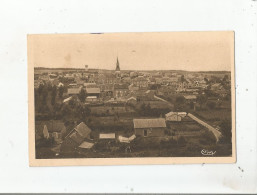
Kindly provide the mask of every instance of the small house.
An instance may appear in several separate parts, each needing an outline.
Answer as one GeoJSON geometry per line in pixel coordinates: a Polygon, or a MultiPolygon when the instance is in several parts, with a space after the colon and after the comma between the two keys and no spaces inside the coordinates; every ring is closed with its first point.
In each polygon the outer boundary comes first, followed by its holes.
{"type": "Polygon", "coordinates": [[[181,121],[182,119],[183,118],[187,115],[186,112],[170,112],[166,114],[165,113],[165,117],[166,121],[181,121]]]}
{"type": "Polygon", "coordinates": [[[99,135],[99,139],[115,139],[115,133],[100,133],[99,135]]]}
{"type": "Polygon", "coordinates": [[[92,141],[90,138],[91,132],[92,132],[90,128],[83,122],[82,122],[73,129],[70,132],[65,138],[63,142],[61,147],[61,151],[67,152],[68,151],[73,150],[79,147],[83,148],[87,147],[84,145],[91,145],[84,142],[88,142],[92,141]]]}
{"type": "Polygon", "coordinates": [[[87,96],[94,96],[99,97],[100,95],[100,88],[96,87],[97,88],[93,87],[95,88],[91,87],[93,88],[88,88],[87,86],[86,91],[87,96]]]}
{"type": "Polygon", "coordinates": [[[134,107],[137,103],[137,99],[136,98],[132,96],[133,97],[128,98],[126,102],[128,105],[133,105],[134,107]]]}
{"type": "Polygon", "coordinates": [[[165,134],[166,127],[166,123],[164,118],[156,118],[152,119],[133,119],[134,129],[136,137],[137,136],[149,137],[158,136],[164,136],[165,134]]]}
{"type": "Polygon", "coordinates": [[[195,96],[197,95],[184,95],[184,97],[187,103],[194,102],[196,102],[197,97],[195,96]]]}

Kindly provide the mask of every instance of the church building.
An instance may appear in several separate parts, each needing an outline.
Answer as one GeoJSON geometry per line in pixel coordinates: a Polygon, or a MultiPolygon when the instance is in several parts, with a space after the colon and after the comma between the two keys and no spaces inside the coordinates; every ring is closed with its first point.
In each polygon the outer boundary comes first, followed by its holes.
{"type": "Polygon", "coordinates": [[[116,66],[115,73],[116,77],[120,77],[121,75],[120,71],[120,67],[118,57],[117,58],[116,66]]]}

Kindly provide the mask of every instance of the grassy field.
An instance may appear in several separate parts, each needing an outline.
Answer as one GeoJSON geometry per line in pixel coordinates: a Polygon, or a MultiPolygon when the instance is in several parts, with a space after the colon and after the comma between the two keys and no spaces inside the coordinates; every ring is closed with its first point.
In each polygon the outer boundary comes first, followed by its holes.
{"type": "MultiPolygon", "coordinates": [[[[37,158],[112,158],[135,157],[206,157],[201,154],[201,150],[205,149],[211,151],[216,151],[215,156],[230,156],[232,153],[232,149],[231,144],[224,144],[216,143],[215,139],[212,133],[206,130],[202,129],[200,131],[192,133],[192,131],[188,130],[182,133],[180,132],[173,136],[155,137],[144,138],[142,137],[138,137],[133,141],[129,144],[124,143],[120,143],[117,139],[112,141],[100,140],[95,140],[95,144],[93,148],[89,149],[78,149],[72,152],[66,152],[62,153],[57,157],[51,148],[37,148],[37,158]],[[125,150],[129,146],[131,150],[125,150]]],[[[110,129],[110,132],[116,133],[116,139],[118,135],[129,136],[134,132],[131,128],[129,133],[125,134],[125,130],[123,129],[116,130],[110,129]]],[[[97,133],[102,132],[102,129],[94,129],[97,133]]]]}
{"type": "Polygon", "coordinates": [[[119,114],[123,114],[128,112],[131,113],[135,112],[131,107],[127,107],[121,106],[117,107],[105,106],[98,106],[96,107],[90,107],[91,111],[92,114],[96,114],[99,115],[104,114],[113,115],[118,113],[119,114]]]}
{"type": "Polygon", "coordinates": [[[166,102],[162,101],[157,101],[159,100],[155,101],[145,101],[143,102],[147,105],[150,104],[151,108],[159,108],[160,109],[171,108],[170,104],[166,102]]]}
{"type": "Polygon", "coordinates": [[[200,117],[206,121],[214,122],[215,121],[221,121],[226,119],[231,120],[231,110],[227,109],[216,109],[214,110],[213,110],[209,111],[211,110],[196,111],[193,113],[200,117]]]}

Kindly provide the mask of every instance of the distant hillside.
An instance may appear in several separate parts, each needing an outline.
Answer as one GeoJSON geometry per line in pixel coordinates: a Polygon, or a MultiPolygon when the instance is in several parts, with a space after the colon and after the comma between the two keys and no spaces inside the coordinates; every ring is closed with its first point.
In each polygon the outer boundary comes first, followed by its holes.
{"type": "MultiPolygon", "coordinates": [[[[121,70],[121,72],[127,72],[131,71],[140,72],[174,72],[182,74],[189,73],[193,73],[210,74],[229,74],[232,72],[230,71],[195,71],[177,70],[121,70]]],[[[83,68],[54,68],[38,67],[34,67],[34,70],[39,71],[79,71],[86,70],[83,68]]],[[[99,69],[89,69],[89,71],[104,71],[108,72],[113,71],[115,70],[99,69]]]]}

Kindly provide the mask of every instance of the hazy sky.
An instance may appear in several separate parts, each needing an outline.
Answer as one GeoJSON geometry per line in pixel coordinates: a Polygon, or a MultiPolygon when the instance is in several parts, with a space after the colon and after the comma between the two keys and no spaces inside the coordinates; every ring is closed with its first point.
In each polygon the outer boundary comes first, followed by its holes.
{"type": "Polygon", "coordinates": [[[30,47],[29,53],[34,61],[35,67],[43,67],[66,68],[68,67],[81,68],[88,64],[89,68],[110,69],[115,69],[117,56],[118,56],[121,70],[176,70],[203,71],[230,70],[233,62],[234,54],[233,44],[234,36],[232,32],[164,32],[160,33],[118,33],[96,34],[60,34],[38,35],[30,35],[28,43],[30,47]]]}

